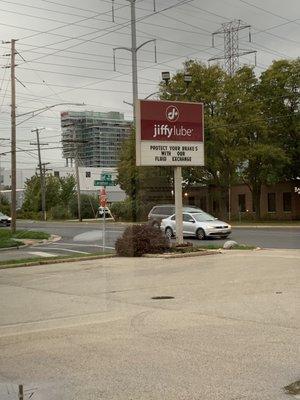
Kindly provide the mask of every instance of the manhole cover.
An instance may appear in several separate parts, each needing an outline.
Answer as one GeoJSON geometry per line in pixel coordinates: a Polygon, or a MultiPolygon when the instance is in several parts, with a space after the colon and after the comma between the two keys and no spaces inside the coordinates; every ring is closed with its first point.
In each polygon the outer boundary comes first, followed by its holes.
{"type": "Polygon", "coordinates": [[[161,300],[174,299],[174,297],[172,296],[155,296],[150,299],[157,300],[161,300]]]}

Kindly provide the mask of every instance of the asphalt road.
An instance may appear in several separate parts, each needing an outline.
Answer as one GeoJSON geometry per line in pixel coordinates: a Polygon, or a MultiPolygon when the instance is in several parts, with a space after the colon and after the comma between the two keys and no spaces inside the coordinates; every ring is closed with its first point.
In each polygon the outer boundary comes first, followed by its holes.
{"type": "Polygon", "coordinates": [[[173,259],[131,259],[118,258],[4,270],[0,271],[0,358],[0,400],[17,400],[17,384],[24,384],[25,399],[40,400],[285,400],[293,399],[284,393],[283,387],[299,379],[299,338],[300,250],[266,250],[254,252],[236,251],[207,256],[173,259]],[[152,300],[153,296],[173,296],[170,300],[152,300]]]}
{"type": "MultiPolygon", "coordinates": [[[[18,229],[24,228],[28,229],[45,231],[63,237],[60,241],[49,244],[41,244],[28,248],[16,250],[0,251],[0,259],[24,258],[33,257],[49,257],[53,256],[83,253],[89,254],[102,251],[103,247],[102,225],[101,222],[47,222],[25,221],[18,221],[17,225],[18,229]]],[[[236,227],[228,239],[236,240],[236,243],[256,246],[265,248],[300,249],[300,228],[294,227],[268,228],[236,227]]],[[[113,251],[115,242],[122,233],[126,225],[118,223],[106,223],[106,251],[113,251]]],[[[216,244],[222,246],[226,240],[211,239],[202,241],[196,240],[192,238],[186,238],[186,240],[191,241],[198,246],[210,244],[216,244]]]]}

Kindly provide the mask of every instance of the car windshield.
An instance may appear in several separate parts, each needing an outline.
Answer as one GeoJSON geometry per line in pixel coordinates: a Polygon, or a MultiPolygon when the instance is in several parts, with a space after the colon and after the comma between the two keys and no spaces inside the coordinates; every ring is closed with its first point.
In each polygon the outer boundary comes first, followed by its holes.
{"type": "Polygon", "coordinates": [[[5,216],[3,217],[7,216],[1,212],[0,211],[0,216],[2,217],[5,216]]]}
{"type": "Polygon", "coordinates": [[[215,219],[214,217],[207,213],[203,212],[201,213],[192,213],[193,216],[196,221],[201,222],[210,221],[214,221],[215,219]]]}

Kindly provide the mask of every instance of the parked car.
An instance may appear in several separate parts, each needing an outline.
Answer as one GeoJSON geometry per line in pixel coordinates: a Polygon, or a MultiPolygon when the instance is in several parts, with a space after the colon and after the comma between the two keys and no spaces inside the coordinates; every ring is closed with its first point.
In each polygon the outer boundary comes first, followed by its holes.
{"type": "MultiPolygon", "coordinates": [[[[158,205],[153,207],[150,211],[148,215],[148,221],[153,225],[159,227],[163,219],[173,215],[175,212],[175,205],[173,204],[165,204],[163,205],[158,205]]],[[[196,207],[192,206],[187,206],[183,207],[183,212],[202,212],[202,210],[196,207]]]]}
{"type": "MultiPolygon", "coordinates": [[[[202,240],[206,238],[213,237],[227,238],[231,231],[231,226],[225,222],[221,221],[207,213],[203,211],[200,212],[196,211],[190,212],[183,212],[183,236],[195,236],[197,239],[202,240]]],[[[162,220],[161,224],[161,228],[165,233],[167,237],[171,239],[176,233],[176,228],[175,213],[169,217],[162,220]]]]}
{"type": "Polygon", "coordinates": [[[11,225],[11,217],[10,217],[6,215],[1,212],[0,213],[0,225],[9,226],[11,225]]]}
{"type": "Polygon", "coordinates": [[[112,215],[108,207],[99,207],[98,210],[98,218],[103,218],[104,216],[104,211],[105,213],[105,218],[108,219],[108,218],[111,219],[112,217],[112,215]]]}

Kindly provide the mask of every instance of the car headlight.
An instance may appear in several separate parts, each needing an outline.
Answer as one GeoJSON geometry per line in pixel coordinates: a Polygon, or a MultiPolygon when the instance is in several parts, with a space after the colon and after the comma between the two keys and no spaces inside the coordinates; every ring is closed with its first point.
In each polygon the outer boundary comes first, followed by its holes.
{"type": "Polygon", "coordinates": [[[231,229],[231,225],[228,224],[228,229],[231,229]]]}
{"type": "Polygon", "coordinates": [[[208,225],[205,227],[209,229],[214,229],[215,227],[216,226],[208,225]]]}

